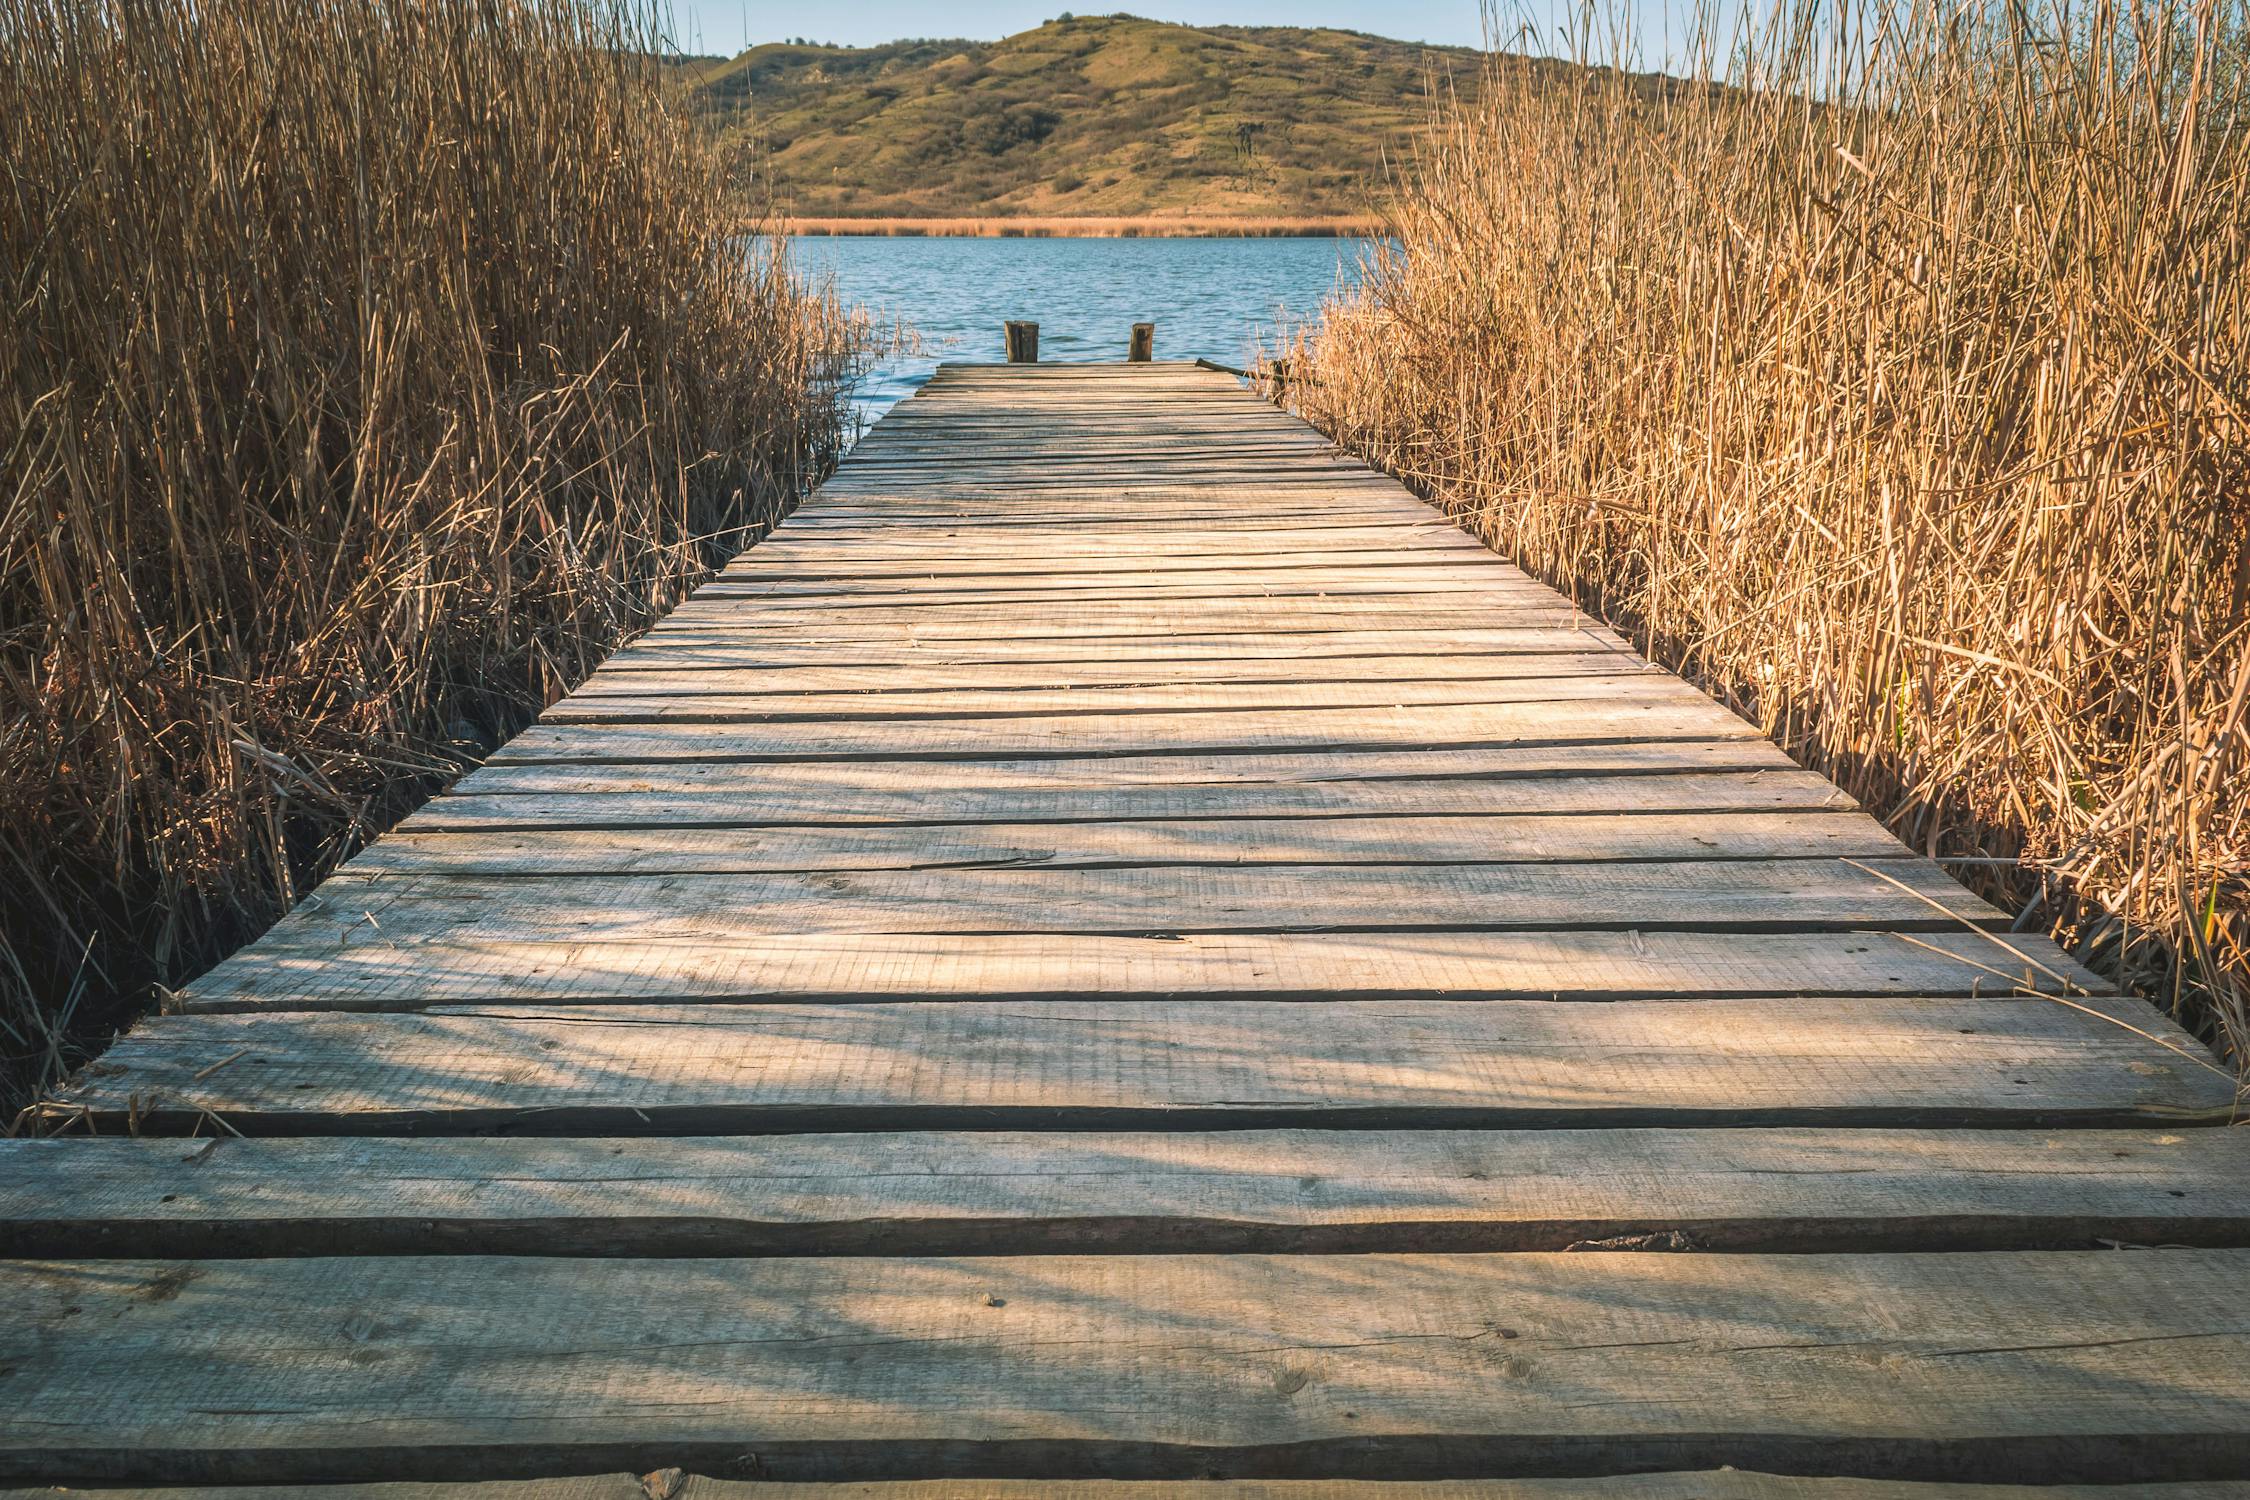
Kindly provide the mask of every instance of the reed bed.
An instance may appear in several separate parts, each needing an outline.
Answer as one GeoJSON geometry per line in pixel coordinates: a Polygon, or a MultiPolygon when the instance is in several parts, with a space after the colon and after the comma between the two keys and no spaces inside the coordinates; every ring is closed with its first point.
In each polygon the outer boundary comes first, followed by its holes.
{"type": "MultiPolygon", "coordinates": [[[[1503,550],[1735,705],[1971,883],[2250,1060],[2250,743],[2250,98],[2250,39],[2241,5],[1820,5],[1789,0],[1744,30],[1699,29],[1678,77],[1542,68],[1498,50],[1479,102],[1443,123],[1414,166],[1363,281],[1292,347],[1287,400],[1339,440],[1412,481],[1503,550]]],[[[1631,56],[1630,36],[1580,34],[1584,60],[1631,56]]]]}
{"type": "Polygon", "coordinates": [[[731,168],[666,95],[651,16],[593,0],[105,0],[0,0],[0,262],[10,313],[0,410],[0,1032],[10,1089],[34,1088],[147,999],[263,928],[327,867],[549,702],[804,488],[835,451],[855,330],[833,300],[798,279],[730,186],[731,168]]]}

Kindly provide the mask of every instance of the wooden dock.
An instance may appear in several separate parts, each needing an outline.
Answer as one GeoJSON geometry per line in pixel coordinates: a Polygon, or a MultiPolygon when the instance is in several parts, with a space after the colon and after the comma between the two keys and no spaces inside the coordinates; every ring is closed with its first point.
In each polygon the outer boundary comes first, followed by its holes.
{"type": "Polygon", "coordinates": [[[60,1090],[1,1151],[0,1480],[164,1484],[438,1481],[379,1493],[591,1500],[1204,1496],[1216,1500],[1869,1500],[1973,1494],[2245,1497],[2250,1476],[2250,1154],[2230,1131],[2236,1088],[2193,1039],[1975,898],[1738,718],[1228,377],[1164,364],[949,368],[883,421],[812,501],[552,710],[60,1090]]]}

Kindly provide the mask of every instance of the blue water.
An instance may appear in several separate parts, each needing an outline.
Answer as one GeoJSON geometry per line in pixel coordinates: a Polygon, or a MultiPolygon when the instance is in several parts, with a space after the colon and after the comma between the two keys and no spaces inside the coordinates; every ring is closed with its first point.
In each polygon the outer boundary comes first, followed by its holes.
{"type": "Polygon", "coordinates": [[[866,422],[925,382],[940,361],[997,361],[1004,358],[1003,322],[1021,318],[1039,323],[1041,361],[1122,360],[1133,322],[1155,322],[1157,359],[1205,359],[1244,367],[1262,339],[1269,348],[1288,328],[1317,313],[1322,300],[1355,281],[1365,241],[1324,238],[1146,239],[1058,238],[1054,239],[806,237],[792,247],[799,269],[832,278],[845,299],[884,320],[902,320],[922,341],[918,351],[880,361],[859,384],[855,405],[866,422]]]}

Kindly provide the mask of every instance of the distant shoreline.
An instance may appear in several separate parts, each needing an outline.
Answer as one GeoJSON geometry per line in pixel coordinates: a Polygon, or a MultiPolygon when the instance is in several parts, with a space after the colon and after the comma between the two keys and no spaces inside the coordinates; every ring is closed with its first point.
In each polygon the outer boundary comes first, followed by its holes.
{"type": "Polygon", "coordinates": [[[1086,237],[1109,238],[1181,238],[1268,237],[1285,238],[1366,237],[1382,233],[1381,221],[1373,218],[1317,217],[1052,217],[806,217],[785,218],[786,232],[802,236],[1037,238],[1086,237]]]}

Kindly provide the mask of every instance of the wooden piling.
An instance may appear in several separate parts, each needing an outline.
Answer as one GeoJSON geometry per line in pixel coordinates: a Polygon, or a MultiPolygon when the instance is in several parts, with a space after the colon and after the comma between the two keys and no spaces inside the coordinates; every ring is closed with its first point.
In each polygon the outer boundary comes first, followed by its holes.
{"type": "Polygon", "coordinates": [[[1006,357],[1008,363],[1036,363],[1038,359],[1038,325],[1035,321],[1009,320],[1005,322],[1006,357]]]}
{"type": "Polygon", "coordinates": [[[1153,322],[1138,322],[1132,325],[1127,359],[1129,363],[1146,363],[1153,361],[1153,339],[1155,326],[1153,322]]]}

